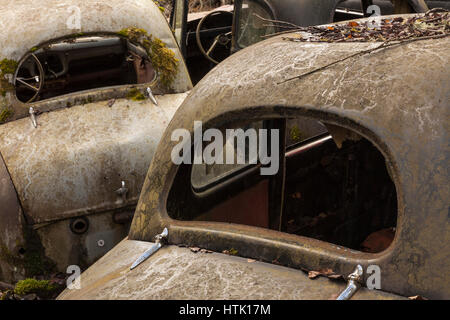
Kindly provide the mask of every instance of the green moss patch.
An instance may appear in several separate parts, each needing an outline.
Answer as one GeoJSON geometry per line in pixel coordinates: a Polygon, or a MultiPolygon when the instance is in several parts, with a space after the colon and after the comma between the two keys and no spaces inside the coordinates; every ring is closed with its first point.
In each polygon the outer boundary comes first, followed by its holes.
{"type": "Polygon", "coordinates": [[[132,100],[135,101],[141,101],[146,99],[145,95],[139,90],[135,88],[133,89],[131,89],[127,94],[127,98],[132,100]]]}
{"type": "Polygon", "coordinates": [[[167,88],[170,88],[177,74],[179,61],[175,57],[175,53],[167,47],[165,43],[161,40],[148,34],[146,30],[132,27],[129,27],[118,32],[118,34],[129,39],[132,43],[140,44],[146,51],[154,69],[159,75],[161,84],[167,88]]]}
{"type": "Polygon", "coordinates": [[[0,62],[0,124],[4,123],[12,116],[13,112],[4,102],[5,102],[6,95],[8,91],[13,91],[13,87],[5,76],[9,74],[12,75],[14,74],[18,66],[18,62],[8,59],[2,59],[0,62]]]}
{"type": "Polygon", "coordinates": [[[4,59],[0,61],[0,74],[3,76],[7,74],[14,74],[18,66],[18,62],[8,59],[4,59]]]}
{"type": "Polygon", "coordinates": [[[4,107],[2,108],[0,108],[0,124],[3,123],[4,123],[12,116],[13,112],[11,109],[4,107]]]}
{"type": "Polygon", "coordinates": [[[290,137],[293,142],[300,142],[302,140],[303,136],[302,132],[300,130],[297,126],[293,126],[290,131],[290,137]]]}
{"type": "Polygon", "coordinates": [[[50,298],[60,289],[59,285],[48,280],[38,280],[30,278],[23,280],[19,281],[16,285],[14,291],[15,294],[22,296],[33,293],[38,295],[40,297],[46,298],[50,298]]]}
{"type": "Polygon", "coordinates": [[[153,1],[158,7],[162,13],[165,13],[165,9],[160,2],[160,1],[157,0],[153,0],[153,1]]]}

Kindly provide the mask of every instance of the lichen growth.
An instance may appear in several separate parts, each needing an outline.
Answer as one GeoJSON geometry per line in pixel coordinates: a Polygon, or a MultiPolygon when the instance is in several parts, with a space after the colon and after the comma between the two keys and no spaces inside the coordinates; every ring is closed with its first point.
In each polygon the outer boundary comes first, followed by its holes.
{"type": "Polygon", "coordinates": [[[14,291],[15,294],[22,296],[33,293],[38,295],[39,297],[48,298],[52,297],[59,288],[59,285],[48,280],[38,280],[31,278],[19,281],[16,285],[14,291]]]}
{"type": "Polygon", "coordinates": [[[146,99],[145,95],[139,90],[135,88],[132,88],[127,94],[127,98],[132,100],[135,101],[141,101],[146,99]]]}
{"type": "Polygon", "coordinates": [[[12,91],[14,89],[12,85],[6,75],[12,76],[15,72],[18,66],[18,62],[5,58],[0,61],[0,124],[4,123],[10,118],[13,113],[13,109],[12,111],[5,102],[5,99],[8,91],[12,91]]]}
{"type": "Polygon", "coordinates": [[[4,107],[0,107],[0,124],[4,123],[12,116],[13,112],[10,108],[4,107]]]}
{"type": "Polygon", "coordinates": [[[0,75],[5,76],[3,75],[10,74],[14,74],[18,66],[18,62],[6,58],[0,61],[0,75]]]}
{"type": "Polygon", "coordinates": [[[297,126],[293,126],[290,131],[290,137],[293,142],[298,142],[302,140],[302,133],[298,127],[297,126]]]}
{"type": "Polygon", "coordinates": [[[118,35],[128,38],[132,42],[141,45],[146,51],[154,69],[159,75],[161,84],[166,88],[170,88],[176,76],[178,69],[178,59],[175,58],[175,53],[167,47],[165,43],[160,39],[148,34],[146,30],[132,27],[119,30],[118,35]]]}
{"type": "Polygon", "coordinates": [[[158,7],[162,13],[165,13],[165,9],[160,2],[161,1],[155,0],[152,1],[158,6],[158,7]]]}

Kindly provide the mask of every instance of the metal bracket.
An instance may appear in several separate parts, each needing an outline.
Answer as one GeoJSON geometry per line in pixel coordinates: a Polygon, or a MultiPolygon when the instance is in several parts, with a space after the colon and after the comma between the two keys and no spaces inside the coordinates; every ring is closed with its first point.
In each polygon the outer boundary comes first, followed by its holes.
{"type": "Polygon", "coordinates": [[[354,271],[347,278],[348,281],[347,286],[341,293],[337,298],[336,300],[349,300],[356,292],[361,286],[361,284],[363,277],[363,269],[361,265],[357,265],[354,271]]]}
{"type": "Polygon", "coordinates": [[[37,128],[36,111],[32,108],[34,107],[30,107],[29,110],[30,118],[32,123],[35,129],[36,128],[37,128]]]}
{"type": "Polygon", "coordinates": [[[147,93],[151,101],[157,106],[158,106],[157,100],[156,99],[152,92],[153,91],[149,88],[151,87],[147,87],[147,93]]]}
{"type": "Polygon", "coordinates": [[[145,261],[156,252],[165,244],[164,242],[168,235],[168,229],[166,228],[165,227],[162,233],[155,236],[155,244],[148,250],[135,261],[130,268],[131,271],[145,261]]]}
{"type": "Polygon", "coordinates": [[[127,199],[128,188],[126,188],[125,181],[121,181],[121,188],[120,188],[117,190],[116,191],[117,194],[122,197],[122,202],[125,203],[127,199]]]}

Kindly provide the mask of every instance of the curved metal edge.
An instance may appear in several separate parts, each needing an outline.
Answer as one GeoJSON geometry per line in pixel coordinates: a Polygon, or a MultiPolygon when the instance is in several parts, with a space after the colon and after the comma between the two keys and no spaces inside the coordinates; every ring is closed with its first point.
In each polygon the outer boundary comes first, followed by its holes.
{"type": "Polygon", "coordinates": [[[21,206],[13,183],[1,154],[0,155],[0,280],[11,282],[19,277],[23,277],[25,271],[19,262],[21,259],[21,249],[25,242],[24,233],[25,222],[21,206]]]}

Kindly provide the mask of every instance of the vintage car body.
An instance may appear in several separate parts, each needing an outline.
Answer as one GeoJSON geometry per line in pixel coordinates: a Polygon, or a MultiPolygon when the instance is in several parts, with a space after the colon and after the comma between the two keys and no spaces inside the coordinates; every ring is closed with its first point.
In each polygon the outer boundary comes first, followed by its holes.
{"type": "MultiPolygon", "coordinates": [[[[149,242],[124,240],[109,252],[92,267],[83,273],[81,279],[82,290],[67,290],[58,297],[59,300],[71,299],[80,300],[102,299],[107,300],[144,300],[148,299],[201,300],[225,300],[229,299],[270,300],[336,299],[336,294],[344,289],[345,283],[320,278],[312,282],[302,271],[234,256],[230,256],[217,253],[193,253],[190,249],[173,246],[164,247],[151,258],[151,262],[141,266],[140,270],[130,271],[130,266],[139,256],[143,252],[153,245],[149,242]]],[[[399,296],[379,291],[375,291],[364,288],[356,293],[354,299],[360,300],[378,299],[387,300],[402,299],[399,296]]]]}
{"type": "MultiPolygon", "coordinates": [[[[223,7],[204,14],[190,14],[190,18],[181,23],[173,22],[183,20],[179,17],[171,20],[172,26],[178,36],[177,40],[185,57],[190,74],[195,84],[215,66],[213,60],[222,61],[231,54],[257,42],[264,40],[268,37],[279,32],[286,32],[287,27],[295,25],[304,27],[360,18],[370,16],[376,12],[368,9],[369,5],[375,5],[380,9],[379,14],[386,15],[404,13],[423,13],[430,9],[438,7],[450,9],[450,2],[446,1],[422,0],[295,0],[236,0],[234,3],[233,14],[230,13],[231,7],[223,7]],[[205,57],[215,40],[228,37],[230,41],[221,42],[209,53],[209,57],[205,57]],[[198,42],[203,43],[204,51],[199,48],[198,42]],[[261,18],[268,19],[263,24],[261,18]],[[255,13],[260,17],[253,17],[255,13]],[[204,26],[196,30],[199,25],[204,26]]],[[[188,8],[187,0],[173,0],[174,7],[179,8],[188,8]]]]}
{"type": "MultiPolygon", "coordinates": [[[[149,0],[109,1],[46,0],[42,1],[3,1],[0,10],[0,61],[18,63],[25,56],[32,54],[39,57],[68,48],[60,57],[73,55],[83,61],[83,47],[99,45],[101,59],[112,56],[108,51],[104,54],[101,49],[130,43],[125,35],[118,36],[119,31],[132,27],[141,28],[164,44],[168,54],[179,60],[170,87],[162,87],[158,77],[156,81],[129,82],[119,85],[112,85],[52,96],[41,101],[23,102],[19,100],[11,84],[14,70],[2,71],[0,105],[2,116],[0,127],[0,280],[13,281],[28,276],[66,270],[69,265],[77,265],[84,268],[103,255],[126,235],[149,164],[164,129],[192,86],[184,61],[167,21],[157,6],[149,0]],[[147,97],[147,86],[152,88],[156,103],[147,97]],[[30,120],[30,106],[36,112],[30,120]],[[80,18],[78,29],[76,22],[75,18],[80,18]]],[[[80,83],[91,81],[95,84],[102,77],[99,73],[81,79],[80,83]]],[[[76,71],[81,68],[69,60],[66,66],[76,71]]],[[[65,79],[69,81],[76,79],[78,73],[74,72],[65,79]]],[[[47,83],[54,81],[46,75],[47,83]]]]}
{"type": "MultiPolygon", "coordinates": [[[[297,269],[314,270],[332,269],[337,274],[348,275],[359,263],[364,269],[373,264],[381,269],[381,291],[358,291],[355,297],[368,298],[397,298],[418,295],[435,299],[446,299],[450,297],[448,272],[444,266],[449,264],[448,190],[448,118],[450,83],[450,66],[449,37],[408,42],[378,50],[379,42],[325,43],[296,42],[285,40],[289,34],[266,40],[234,54],[211,72],[195,87],[172,119],[153,158],[139,201],[128,238],[121,243],[81,275],[81,289],[64,291],[59,299],[154,299],[177,298],[187,299],[226,298],[239,299],[274,298],[293,299],[297,298],[326,299],[344,287],[326,281],[314,283],[297,269]],[[182,167],[174,164],[171,159],[171,152],[178,142],[170,138],[175,129],[186,128],[193,135],[193,121],[202,121],[205,127],[216,128],[245,119],[253,120],[291,118],[306,116],[357,134],[375,146],[384,158],[389,175],[395,185],[397,202],[395,238],[388,248],[377,253],[366,253],[328,242],[258,227],[226,222],[190,221],[174,219],[168,207],[179,204],[182,212],[191,209],[181,201],[180,194],[171,194],[171,189],[179,185],[178,174],[182,167]],[[130,264],[152,245],[151,241],[164,227],[168,228],[168,245],[131,271],[130,264]],[[263,261],[257,263],[220,254],[196,253],[175,246],[199,247],[219,252],[233,248],[240,257],[263,261]],[[272,261],[292,269],[270,265],[272,261]],[[367,54],[356,54],[373,48],[367,54]],[[345,63],[335,62],[346,57],[345,63]],[[297,79],[285,81],[305,74],[297,79]]],[[[228,213],[249,211],[258,206],[253,198],[250,205],[228,207],[228,213]]]]}

